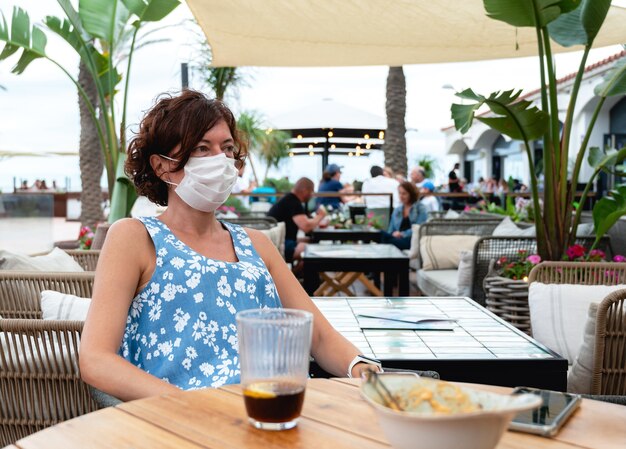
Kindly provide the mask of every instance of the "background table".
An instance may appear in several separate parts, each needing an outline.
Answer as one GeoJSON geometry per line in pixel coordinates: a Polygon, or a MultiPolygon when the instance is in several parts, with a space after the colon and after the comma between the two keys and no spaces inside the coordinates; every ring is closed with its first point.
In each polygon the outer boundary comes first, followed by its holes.
{"type": "MultiPolygon", "coordinates": [[[[15,446],[20,449],[82,449],[86,448],[147,449],[175,448],[180,449],[226,449],[309,448],[313,449],[332,448],[386,449],[390,447],[377,421],[375,413],[359,395],[358,380],[336,379],[314,379],[309,382],[306,392],[303,413],[298,426],[290,431],[275,432],[258,430],[248,424],[240,387],[235,385],[216,389],[206,389],[140,400],[105,409],[56,425],[18,441],[15,446]]],[[[497,449],[518,449],[522,448],[545,449],[623,449],[626,445],[626,407],[584,400],[580,408],[556,437],[549,439],[522,433],[506,432],[497,449]]],[[[474,386],[505,393],[509,391],[498,387],[474,386]]]]}
{"type": "Polygon", "coordinates": [[[364,228],[358,229],[354,228],[346,229],[329,228],[317,228],[311,232],[311,242],[316,243],[320,241],[328,240],[345,242],[352,241],[354,242],[361,241],[365,243],[374,242],[380,243],[381,239],[381,231],[373,228],[364,228]]]}
{"type": "MultiPolygon", "coordinates": [[[[436,370],[444,380],[507,386],[528,386],[565,391],[567,382],[567,361],[538,342],[468,298],[454,297],[355,298],[321,298],[313,298],[316,305],[329,320],[331,324],[366,355],[380,359],[384,366],[417,370],[436,370]],[[389,307],[424,315],[437,315],[457,319],[456,326],[452,331],[378,330],[361,329],[355,315],[384,307],[389,307]]],[[[312,365],[313,372],[324,377],[325,373],[312,365]]]]}
{"type": "Polygon", "coordinates": [[[304,287],[309,294],[313,294],[319,284],[319,272],[384,272],[384,294],[389,296],[393,294],[393,288],[397,282],[399,295],[404,296],[409,294],[409,257],[392,244],[343,244],[339,245],[317,244],[308,244],[303,255],[304,269],[304,287]]]}

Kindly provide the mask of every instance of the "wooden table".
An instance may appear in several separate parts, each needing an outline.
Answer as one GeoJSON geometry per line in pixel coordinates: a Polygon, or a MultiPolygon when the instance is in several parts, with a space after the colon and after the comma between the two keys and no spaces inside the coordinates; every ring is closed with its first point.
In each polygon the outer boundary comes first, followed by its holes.
{"type": "MultiPolygon", "coordinates": [[[[70,420],[44,430],[18,441],[12,449],[82,449],[86,448],[147,449],[172,448],[246,449],[291,448],[338,449],[348,448],[381,449],[390,447],[378,423],[374,411],[359,397],[358,380],[338,379],[312,379],[308,383],[302,417],[294,430],[278,432],[257,430],[248,424],[240,389],[237,385],[220,388],[184,392],[126,403],[114,408],[108,408],[70,420]]],[[[497,448],[502,449],[619,449],[626,447],[626,407],[584,399],[580,408],[556,437],[549,439],[522,433],[506,432],[497,448]]],[[[476,385],[473,387],[506,393],[507,388],[476,385]]]]}
{"type": "MultiPolygon", "coordinates": [[[[564,391],[567,385],[567,360],[562,357],[468,298],[456,297],[408,297],[398,298],[346,297],[313,298],[316,305],[333,326],[357,347],[364,355],[380,359],[386,367],[417,370],[436,370],[443,380],[505,386],[509,387],[524,386],[564,391]],[[404,314],[415,314],[425,316],[443,316],[457,320],[449,330],[371,329],[358,315],[367,315],[382,308],[398,310],[404,314]]],[[[317,372],[313,363],[313,373],[324,376],[323,372],[317,372]]]]}
{"type": "Polygon", "coordinates": [[[346,244],[338,245],[316,244],[308,244],[302,257],[304,264],[304,287],[311,296],[319,285],[319,273],[328,272],[356,272],[360,273],[379,272],[384,272],[384,294],[391,297],[393,290],[397,280],[399,296],[406,296],[409,292],[409,257],[392,244],[346,244]]]}

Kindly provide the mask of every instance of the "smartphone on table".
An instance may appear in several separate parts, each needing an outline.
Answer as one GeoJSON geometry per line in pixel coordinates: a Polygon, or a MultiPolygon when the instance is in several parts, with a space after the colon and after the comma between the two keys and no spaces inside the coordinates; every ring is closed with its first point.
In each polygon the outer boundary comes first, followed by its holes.
{"type": "Polygon", "coordinates": [[[509,428],[511,430],[526,432],[546,436],[551,436],[555,435],[567,420],[579,406],[581,401],[581,396],[575,394],[525,387],[518,387],[513,390],[512,394],[534,394],[542,397],[542,403],[539,408],[518,413],[510,423],[509,428]]]}

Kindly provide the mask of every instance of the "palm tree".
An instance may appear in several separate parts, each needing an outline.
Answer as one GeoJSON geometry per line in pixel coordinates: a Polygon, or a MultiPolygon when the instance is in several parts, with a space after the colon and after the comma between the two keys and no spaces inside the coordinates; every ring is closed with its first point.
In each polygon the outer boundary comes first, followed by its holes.
{"type": "Polygon", "coordinates": [[[406,140],[405,136],[406,132],[405,118],[406,110],[406,82],[402,66],[398,67],[390,67],[387,80],[386,91],[386,104],[387,130],[385,136],[384,150],[385,156],[385,163],[391,167],[394,171],[399,171],[406,174],[407,170],[406,140]]]}
{"type": "Polygon", "coordinates": [[[111,200],[110,222],[128,215],[136,196],[123,174],[126,140],[125,135],[129,77],[133,53],[136,47],[138,33],[146,24],[160,21],[180,4],[180,0],[92,0],[79,2],[78,11],[68,0],[57,0],[64,12],[64,17],[47,16],[44,20],[47,30],[57,34],[79,55],[95,84],[98,102],[93,103],[76,77],[57,60],[47,53],[46,48],[48,39],[43,28],[37,24],[32,26],[27,11],[14,6],[12,25],[8,25],[4,15],[0,12],[0,40],[6,43],[0,55],[0,61],[20,51],[21,55],[12,72],[20,75],[36,58],[46,59],[65,73],[79,91],[92,118],[103,154],[111,200]],[[121,49],[118,40],[126,28],[132,30],[130,44],[126,49],[121,49]],[[122,92],[121,115],[117,114],[114,98],[118,92],[122,92]],[[126,70],[118,70],[117,62],[125,50],[126,70]],[[124,89],[117,87],[121,80],[124,71],[124,89]]]}
{"type": "Polygon", "coordinates": [[[278,167],[281,161],[287,157],[289,152],[289,142],[291,135],[284,131],[270,129],[265,132],[265,136],[261,141],[257,153],[259,157],[266,165],[264,177],[264,183],[267,178],[268,172],[271,167],[278,167]]]}
{"type": "MultiPolygon", "coordinates": [[[[81,202],[81,226],[90,226],[93,230],[97,224],[103,220],[102,206],[102,191],[100,184],[104,166],[103,152],[98,137],[96,126],[84,97],[79,93],[78,98],[80,118],[80,127],[79,160],[82,190],[80,198],[81,202]]],[[[85,64],[81,61],[79,65],[79,72],[78,81],[91,104],[98,104],[97,88],[85,64]]]]}
{"type": "Polygon", "coordinates": [[[248,161],[251,167],[256,184],[260,186],[259,180],[253,160],[253,155],[257,148],[261,147],[261,143],[265,137],[265,132],[261,125],[262,119],[260,115],[254,111],[243,111],[240,115],[237,121],[237,128],[246,136],[249,148],[248,161]]]}

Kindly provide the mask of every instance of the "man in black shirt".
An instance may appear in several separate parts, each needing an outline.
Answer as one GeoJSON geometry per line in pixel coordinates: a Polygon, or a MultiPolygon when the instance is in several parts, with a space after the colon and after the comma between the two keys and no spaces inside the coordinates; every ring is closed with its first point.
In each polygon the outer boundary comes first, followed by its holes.
{"type": "Polygon", "coordinates": [[[275,218],[277,221],[285,223],[286,230],[285,245],[285,258],[287,262],[292,262],[300,259],[305,246],[304,242],[297,243],[297,233],[299,229],[306,233],[311,231],[317,227],[326,214],[325,208],[321,207],[317,210],[315,218],[309,218],[306,213],[302,203],[306,203],[312,198],[314,191],[314,183],[309,178],[303,177],[298,180],[290,193],[281,198],[277,203],[272,206],[267,215],[275,218]]]}

